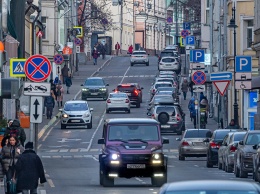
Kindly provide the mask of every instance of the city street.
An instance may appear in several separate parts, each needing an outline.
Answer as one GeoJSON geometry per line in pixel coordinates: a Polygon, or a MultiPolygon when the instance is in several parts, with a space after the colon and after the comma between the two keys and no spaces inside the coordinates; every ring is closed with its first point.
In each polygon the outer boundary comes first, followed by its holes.
{"type": "MultiPolygon", "coordinates": [[[[91,76],[99,76],[104,78],[109,85],[109,91],[111,91],[120,83],[138,82],[143,89],[143,102],[140,108],[131,107],[131,114],[116,112],[105,114],[105,101],[100,99],[88,100],[89,106],[94,109],[93,114],[93,129],[79,128],[69,128],[61,131],[59,119],[54,118],[50,121],[51,127],[46,127],[49,120],[45,119],[39,130],[39,146],[38,152],[42,159],[46,173],[46,177],[48,181],[45,185],[38,188],[39,193],[48,193],[81,194],[85,193],[98,194],[102,193],[111,194],[130,194],[134,192],[141,193],[157,193],[159,188],[152,187],[150,179],[146,178],[116,179],[114,188],[105,188],[99,185],[99,167],[98,156],[101,146],[97,144],[97,140],[101,138],[103,121],[107,118],[138,118],[142,117],[147,118],[146,114],[148,103],[150,87],[157,72],[157,57],[150,57],[150,66],[140,65],[136,65],[130,68],[129,57],[112,57],[111,62],[107,56],[107,60],[100,61],[99,66],[88,65],[80,66],[78,74],[74,74],[73,85],[71,89],[71,94],[65,94],[65,99],[80,99],[80,84],[84,82],[87,77],[91,76]],[[98,72],[94,73],[103,63],[105,64],[98,72]]],[[[253,181],[251,176],[247,179],[236,179],[233,173],[226,173],[217,169],[217,167],[211,168],[206,168],[206,162],[205,158],[188,158],[184,161],[179,161],[177,148],[179,143],[175,140],[178,136],[175,134],[163,135],[170,140],[170,143],[164,147],[164,151],[168,156],[168,182],[184,180],[210,179],[229,180],[231,179],[253,181]]],[[[190,96],[188,92],[188,100],[184,101],[181,95],[181,104],[186,114],[189,115],[188,108],[188,103],[190,96]]],[[[213,130],[217,128],[217,123],[210,118],[206,127],[213,130]]],[[[186,116],[186,128],[192,128],[193,126],[188,116],[186,116]]],[[[55,107],[55,114],[58,114],[58,107],[55,107]]]]}

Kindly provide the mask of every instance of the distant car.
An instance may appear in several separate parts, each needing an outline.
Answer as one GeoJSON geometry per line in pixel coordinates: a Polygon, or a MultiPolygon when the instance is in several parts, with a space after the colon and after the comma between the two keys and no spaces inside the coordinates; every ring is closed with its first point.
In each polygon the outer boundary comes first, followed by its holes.
{"type": "Polygon", "coordinates": [[[103,127],[102,138],[98,140],[98,144],[102,144],[102,152],[99,156],[99,160],[100,168],[99,166],[100,185],[106,186],[114,186],[114,179],[117,178],[147,177],[151,178],[152,185],[159,187],[166,183],[167,183],[167,157],[163,152],[163,144],[169,144],[169,139],[163,139],[160,132],[160,128],[158,122],[152,119],[144,118],[118,118],[105,120],[103,127]]]}
{"type": "Polygon", "coordinates": [[[158,69],[159,71],[166,70],[170,70],[175,71],[178,75],[181,71],[181,66],[179,61],[178,58],[174,57],[162,57],[158,65],[158,69]]]}
{"type": "Polygon", "coordinates": [[[130,65],[133,66],[135,64],[146,64],[146,66],[149,66],[149,62],[148,53],[147,55],[146,51],[141,51],[142,50],[138,51],[133,51],[133,53],[131,55],[130,61],[130,65]]]}
{"type": "Polygon", "coordinates": [[[106,102],[106,113],[108,113],[112,111],[123,111],[121,110],[128,112],[126,113],[130,113],[130,101],[128,95],[125,93],[117,92],[113,92],[115,93],[110,93],[106,102]]]}
{"type": "MultiPolygon", "coordinates": [[[[218,129],[214,131],[212,137],[209,139],[206,140],[209,142],[207,152],[207,162],[206,164],[208,168],[214,167],[213,166],[213,165],[222,165],[222,163],[220,163],[218,164],[218,149],[220,148],[221,144],[222,143],[225,136],[230,132],[235,132],[239,130],[240,129],[218,129]]],[[[222,169],[222,166],[221,167],[222,169]]]]}
{"type": "Polygon", "coordinates": [[[260,187],[258,184],[250,182],[243,181],[223,180],[196,180],[192,181],[182,181],[164,184],[161,188],[159,192],[159,194],[259,194],[260,192],[260,187]]]}
{"type": "Polygon", "coordinates": [[[174,103],[174,99],[173,96],[168,94],[169,95],[165,94],[167,95],[162,95],[156,94],[158,95],[154,95],[152,99],[149,103],[149,107],[154,107],[155,105],[159,105],[161,103],[165,102],[170,103],[174,103]]]}
{"type": "Polygon", "coordinates": [[[158,87],[173,87],[173,84],[170,82],[157,82],[153,84],[150,90],[150,97],[152,98],[154,94],[155,94],[158,87]]]}
{"type": "Polygon", "coordinates": [[[89,108],[87,101],[77,100],[70,100],[72,101],[68,101],[64,104],[64,108],[59,110],[61,113],[61,129],[66,129],[67,126],[87,126],[87,128],[91,129],[92,127],[92,114],[93,108],[89,108]]]}
{"type": "Polygon", "coordinates": [[[91,77],[87,79],[84,84],[80,85],[83,86],[81,90],[81,98],[82,100],[86,100],[89,98],[103,98],[103,100],[106,100],[108,96],[108,90],[107,86],[109,86],[109,84],[106,84],[102,77],[91,77]]]}
{"type": "Polygon", "coordinates": [[[139,87],[141,86],[137,83],[121,83],[123,84],[118,84],[116,89],[113,91],[119,92],[123,92],[127,94],[129,98],[131,104],[136,105],[137,108],[140,108],[142,101],[142,93],[143,87],[139,87]]]}
{"type": "Polygon", "coordinates": [[[186,129],[183,135],[182,139],[178,138],[175,139],[178,141],[180,141],[180,143],[178,147],[179,155],[179,160],[185,160],[185,157],[205,157],[207,154],[207,147],[208,143],[206,142],[205,141],[206,138],[210,138],[212,136],[212,132],[208,129],[186,129]]]}
{"type": "Polygon", "coordinates": [[[179,55],[175,52],[174,51],[176,50],[167,49],[169,50],[163,50],[160,54],[159,56],[158,54],[158,64],[160,62],[163,57],[175,57],[179,58],[179,55]]]}
{"type": "Polygon", "coordinates": [[[175,87],[158,87],[156,92],[171,91],[174,95],[173,96],[174,100],[175,98],[178,103],[179,101],[179,97],[180,93],[179,93],[177,88],[175,87]]]}

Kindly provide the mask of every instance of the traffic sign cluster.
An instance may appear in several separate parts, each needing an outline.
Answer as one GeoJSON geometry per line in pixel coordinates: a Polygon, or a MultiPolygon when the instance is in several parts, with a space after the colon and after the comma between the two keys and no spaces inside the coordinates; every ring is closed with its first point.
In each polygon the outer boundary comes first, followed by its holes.
{"type": "Polygon", "coordinates": [[[252,88],[251,84],[252,76],[252,57],[250,56],[236,56],[235,59],[235,88],[238,89],[250,89],[252,88]]]}

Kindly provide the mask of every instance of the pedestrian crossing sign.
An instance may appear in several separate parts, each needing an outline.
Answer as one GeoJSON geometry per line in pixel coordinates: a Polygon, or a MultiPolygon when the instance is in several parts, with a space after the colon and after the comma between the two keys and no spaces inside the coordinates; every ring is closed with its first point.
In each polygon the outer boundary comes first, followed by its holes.
{"type": "Polygon", "coordinates": [[[12,58],[10,60],[10,77],[26,77],[24,70],[24,66],[26,61],[26,59],[22,59],[12,58]]]}

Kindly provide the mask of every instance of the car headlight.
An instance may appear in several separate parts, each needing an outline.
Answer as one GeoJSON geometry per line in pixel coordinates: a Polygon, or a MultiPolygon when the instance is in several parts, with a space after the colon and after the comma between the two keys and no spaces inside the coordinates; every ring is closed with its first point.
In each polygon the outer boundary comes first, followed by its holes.
{"type": "Polygon", "coordinates": [[[90,89],[84,88],[82,88],[82,91],[88,91],[90,89]]]}
{"type": "Polygon", "coordinates": [[[111,157],[113,160],[117,160],[119,157],[119,155],[115,153],[111,155],[111,157]]]}
{"type": "Polygon", "coordinates": [[[89,117],[90,115],[90,113],[85,113],[84,112],[83,117],[89,117]]]}
{"type": "Polygon", "coordinates": [[[100,88],[101,91],[106,91],[106,88],[100,88]]]}
{"type": "Polygon", "coordinates": [[[157,153],[153,155],[153,158],[157,160],[160,159],[160,155],[157,153]]]}
{"type": "Polygon", "coordinates": [[[65,113],[63,113],[62,116],[64,118],[68,118],[68,115],[65,113]]]}

